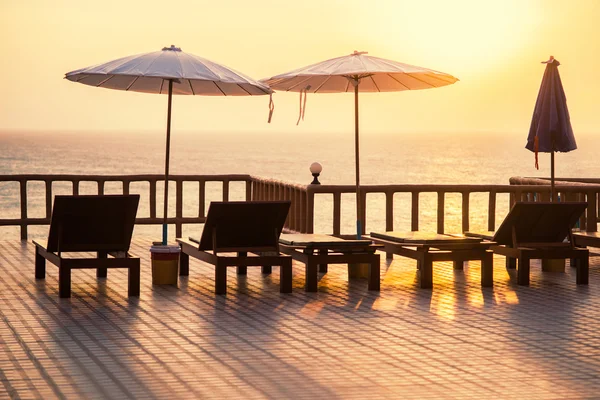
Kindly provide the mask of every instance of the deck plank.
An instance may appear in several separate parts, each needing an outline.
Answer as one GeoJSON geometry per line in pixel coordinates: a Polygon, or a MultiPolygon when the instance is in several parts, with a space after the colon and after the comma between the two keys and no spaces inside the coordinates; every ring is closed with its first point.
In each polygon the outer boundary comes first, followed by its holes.
{"type": "Polygon", "coordinates": [[[249,398],[392,398],[594,398],[600,391],[600,257],[590,257],[590,284],[585,287],[576,287],[575,270],[568,267],[565,274],[542,272],[539,263],[532,262],[530,287],[518,287],[514,270],[506,271],[503,257],[495,257],[494,288],[481,288],[478,262],[455,271],[450,263],[435,264],[434,290],[420,289],[415,261],[398,257],[381,264],[381,292],[368,292],[366,279],[348,282],[346,266],[332,265],[326,275],[320,275],[319,293],[304,293],[304,265],[295,263],[293,295],[279,294],[279,267],[270,275],[262,275],[259,269],[249,269],[247,277],[229,271],[227,296],[214,296],[214,268],[191,259],[189,277],[181,277],[179,288],[151,285],[150,238],[134,237],[131,254],[142,258],[141,297],[127,298],[127,270],[110,270],[107,279],[97,279],[93,270],[73,271],[71,299],[58,299],[58,269],[49,264],[45,281],[34,280],[34,245],[19,241],[0,241],[0,398],[249,398]]]}

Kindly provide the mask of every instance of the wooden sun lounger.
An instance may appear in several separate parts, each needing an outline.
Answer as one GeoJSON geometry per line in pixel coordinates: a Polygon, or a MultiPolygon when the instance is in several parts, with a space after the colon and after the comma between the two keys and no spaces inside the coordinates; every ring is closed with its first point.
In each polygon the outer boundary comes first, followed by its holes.
{"type": "MultiPolygon", "coordinates": [[[[560,202],[556,203],[542,202],[518,202],[513,207],[496,232],[494,232],[492,240],[497,243],[490,248],[496,253],[506,256],[506,262],[507,268],[516,269],[518,259],[518,285],[529,285],[530,263],[531,259],[547,260],[552,259],[573,259],[577,268],[576,284],[588,284],[589,266],[589,250],[576,247],[571,231],[574,226],[587,207],[587,203],[581,202],[560,202]]],[[[488,237],[490,233],[467,232],[466,235],[472,237],[488,237]]]]}
{"type": "Polygon", "coordinates": [[[411,232],[387,232],[383,233],[371,232],[370,237],[375,243],[383,245],[387,254],[395,254],[417,260],[417,266],[420,271],[420,288],[433,288],[433,261],[452,261],[455,269],[462,269],[464,261],[475,260],[480,260],[482,264],[481,279],[482,287],[493,287],[493,253],[488,249],[494,243],[475,238],[469,238],[459,235],[438,234],[415,231],[411,232]]]}
{"type": "Polygon", "coordinates": [[[128,268],[128,296],[140,296],[140,259],[132,257],[128,254],[140,195],[120,195],[55,196],[48,241],[33,240],[35,247],[35,279],[44,279],[46,272],[46,259],[59,268],[59,297],[64,298],[71,297],[71,269],[96,269],[98,278],[107,278],[107,268],[128,268]],[[97,252],[97,258],[73,258],[65,257],[64,252],[97,252]],[[109,254],[116,258],[108,258],[109,254]]]}
{"type": "Polygon", "coordinates": [[[211,202],[207,215],[206,222],[200,240],[176,239],[182,249],[180,260],[180,275],[189,275],[189,255],[215,266],[215,294],[226,294],[227,286],[227,267],[236,266],[238,275],[246,275],[248,266],[261,266],[264,273],[271,273],[271,266],[280,266],[281,270],[280,287],[280,293],[292,293],[292,257],[280,254],[278,241],[290,207],[290,201],[253,201],[251,202],[211,202]]]}
{"type": "Polygon", "coordinates": [[[369,263],[368,290],[380,290],[380,256],[375,252],[380,246],[373,245],[371,240],[347,240],[323,234],[282,234],[279,240],[281,252],[292,256],[292,258],[305,264],[305,292],[314,292],[318,291],[318,272],[324,273],[328,272],[328,264],[369,263]]]}
{"type": "Polygon", "coordinates": [[[584,247],[582,248],[589,247],[600,248],[600,232],[592,232],[578,231],[572,233],[573,240],[576,247],[584,247]]]}

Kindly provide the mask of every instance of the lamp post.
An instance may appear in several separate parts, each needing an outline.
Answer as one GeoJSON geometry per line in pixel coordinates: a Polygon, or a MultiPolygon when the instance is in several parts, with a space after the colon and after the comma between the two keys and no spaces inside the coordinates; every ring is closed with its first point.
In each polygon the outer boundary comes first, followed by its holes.
{"type": "Polygon", "coordinates": [[[321,184],[318,180],[318,176],[319,176],[322,170],[322,166],[321,164],[317,162],[313,162],[310,166],[310,171],[314,178],[311,184],[321,184]]]}

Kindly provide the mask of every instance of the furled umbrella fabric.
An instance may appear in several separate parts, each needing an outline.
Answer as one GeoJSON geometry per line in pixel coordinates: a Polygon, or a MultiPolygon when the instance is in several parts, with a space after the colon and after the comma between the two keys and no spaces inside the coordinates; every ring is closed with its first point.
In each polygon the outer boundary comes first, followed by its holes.
{"type": "Polygon", "coordinates": [[[566,97],[558,70],[559,62],[551,56],[549,60],[545,62],[546,67],[536,102],[527,141],[526,148],[535,153],[535,165],[538,170],[538,152],[551,153],[551,199],[555,201],[554,174],[554,152],[568,152],[576,149],[577,147],[570,120],[566,97]]]}
{"type": "Polygon", "coordinates": [[[275,90],[300,92],[300,115],[298,121],[303,118],[306,96],[302,101],[302,95],[308,93],[328,93],[355,92],[355,151],[356,183],[357,226],[357,238],[363,233],[361,210],[359,149],[358,98],[358,92],[388,92],[434,88],[445,86],[455,83],[458,79],[449,74],[398,62],[370,56],[365,52],[356,51],[352,54],[328,60],[269,78],[261,80],[275,90]]]}
{"type": "Polygon", "coordinates": [[[266,85],[229,68],[206,59],[184,52],[174,45],[164,48],[160,51],[125,57],[102,64],[73,71],[66,74],[65,78],[71,81],[93,86],[119,90],[168,95],[167,129],[166,148],[163,234],[163,245],[167,240],[168,180],[169,172],[170,138],[171,112],[172,95],[241,96],[266,95],[272,93],[271,89],[266,85]]]}

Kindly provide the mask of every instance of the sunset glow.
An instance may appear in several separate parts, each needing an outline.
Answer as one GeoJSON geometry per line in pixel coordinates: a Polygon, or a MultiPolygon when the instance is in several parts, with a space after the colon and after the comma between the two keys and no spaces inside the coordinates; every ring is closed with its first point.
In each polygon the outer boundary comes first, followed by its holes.
{"type": "MultiPolygon", "coordinates": [[[[371,55],[446,72],[461,79],[457,84],[439,90],[365,95],[360,103],[364,136],[372,132],[526,132],[543,70],[541,62],[551,54],[561,61],[561,71],[575,132],[593,133],[597,123],[595,104],[600,83],[587,77],[594,76],[600,53],[600,29],[595,22],[600,16],[600,3],[594,0],[567,2],[557,0],[505,1],[484,2],[473,0],[423,2],[379,1],[372,4],[356,1],[308,1],[297,3],[270,0],[205,3],[174,0],[166,11],[161,2],[105,2],[102,7],[90,7],[87,3],[68,0],[50,3],[38,0],[24,2],[10,1],[0,4],[0,20],[5,54],[11,54],[0,66],[5,81],[4,95],[0,101],[0,130],[72,130],[163,131],[166,99],[160,96],[99,90],[63,80],[65,72],[133,54],[155,51],[175,43],[186,51],[226,65],[258,79],[362,49],[371,55]]],[[[275,96],[276,110],[272,125],[266,124],[268,98],[220,98],[176,97],[173,129],[196,131],[232,131],[297,130],[311,132],[351,130],[351,95],[309,96],[305,124],[295,128],[298,96],[279,92],[275,96]]]]}

